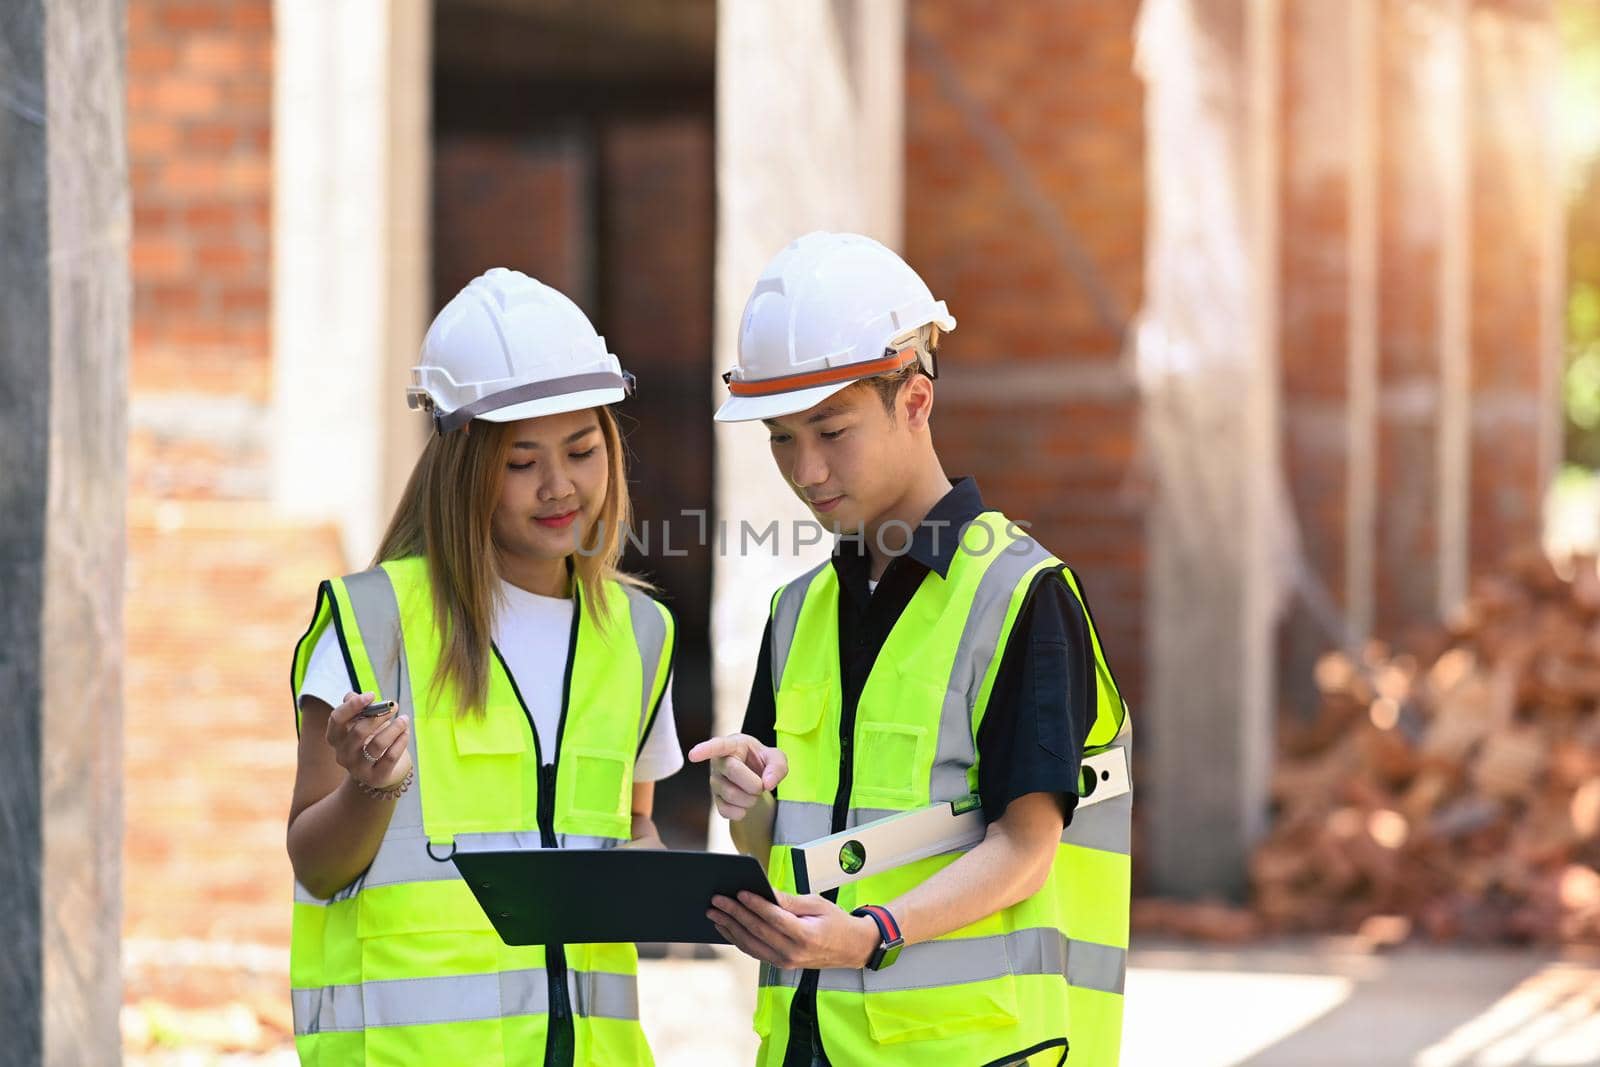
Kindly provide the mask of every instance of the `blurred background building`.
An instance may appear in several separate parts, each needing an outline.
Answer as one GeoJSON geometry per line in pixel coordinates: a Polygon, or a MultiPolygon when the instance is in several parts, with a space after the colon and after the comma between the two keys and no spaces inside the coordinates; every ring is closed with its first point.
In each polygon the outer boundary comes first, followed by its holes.
{"type": "MultiPolygon", "coordinates": [[[[814,228],[863,230],[901,250],[961,322],[943,352],[937,435],[945,461],[1078,569],[1139,728],[1139,880],[1152,896],[1245,900],[1251,851],[1268,831],[1277,719],[1314,720],[1319,658],[1421,640],[1467,604],[1472,584],[1545,535],[1544,502],[1565,461],[1600,462],[1600,173],[1594,160],[1600,18],[1584,0],[853,0],[765,5],[748,0],[126,0],[127,143],[132,196],[124,926],[130,1002],[248,1006],[269,1044],[288,1024],[283,972],[290,876],[282,835],[295,758],[287,663],[322,577],[365,567],[425,429],[400,391],[427,320],[462,284],[490,265],[516,266],[573,295],[642,383],[627,415],[638,517],[683,539],[631,560],[662,586],[679,619],[676,708],[686,744],[739,720],[766,595],[808,552],[723,554],[695,545],[694,508],[729,523],[795,516],[756,427],[715,428],[710,421],[743,299],[761,264],[790,237],[814,228]]],[[[691,766],[658,795],[669,844],[707,841],[704,775],[691,766]]],[[[160,1043],[161,1014],[135,1012],[136,1041],[160,1043]]]]}

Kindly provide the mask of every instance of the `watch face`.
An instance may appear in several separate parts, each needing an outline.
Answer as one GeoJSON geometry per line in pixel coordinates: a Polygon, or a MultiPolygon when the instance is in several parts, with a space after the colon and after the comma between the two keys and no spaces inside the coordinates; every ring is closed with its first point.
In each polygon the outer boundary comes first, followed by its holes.
{"type": "Polygon", "coordinates": [[[881,957],[877,965],[877,969],[882,970],[892,965],[898,958],[904,944],[898,943],[891,947],[885,948],[880,948],[881,957]]]}

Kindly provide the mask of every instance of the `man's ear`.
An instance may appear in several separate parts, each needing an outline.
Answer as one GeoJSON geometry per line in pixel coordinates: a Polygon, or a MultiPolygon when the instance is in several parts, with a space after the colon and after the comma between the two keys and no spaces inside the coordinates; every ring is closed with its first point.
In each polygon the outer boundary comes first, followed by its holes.
{"type": "Polygon", "coordinates": [[[927,429],[933,408],[934,392],[933,381],[924,374],[916,374],[902,388],[897,399],[903,408],[903,415],[909,429],[915,431],[927,429]]]}

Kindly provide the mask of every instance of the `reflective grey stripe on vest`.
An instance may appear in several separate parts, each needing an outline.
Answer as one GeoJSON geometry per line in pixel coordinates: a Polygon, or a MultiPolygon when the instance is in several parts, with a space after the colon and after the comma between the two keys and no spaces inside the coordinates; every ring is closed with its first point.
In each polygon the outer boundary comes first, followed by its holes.
{"type": "MultiPolygon", "coordinates": [[[[930,773],[929,802],[952,801],[969,795],[968,770],[977,760],[972,722],[974,709],[989,665],[1005,635],[1003,631],[1013,594],[1028,573],[1052,557],[1037,542],[1025,537],[1003,544],[1002,536],[994,539],[984,572],[980,578],[955,651],[941,709],[937,745],[930,773]]],[[[780,788],[774,827],[774,844],[789,845],[813,840],[832,832],[831,805],[783,800],[780,788]]],[[[804,597],[813,579],[822,572],[820,568],[783,588],[773,614],[773,673],[775,689],[793,642],[804,597]]],[[[846,825],[851,827],[892,812],[852,811],[846,825]]]]}
{"type": "Polygon", "coordinates": [[[1052,557],[1036,542],[1026,536],[1002,547],[998,536],[994,543],[992,558],[980,579],[958,643],[940,717],[938,741],[930,782],[930,801],[953,801],[971,793],[966,770],[977,762],[972,720],[987,669],[1006,635],[1003,630],[1012,597],[1028,572],[1052,557]]]}
{"type": "Polygon", "coordinates": [[[643,701],[639,728],[641,742],[652,710],[652,696],[666,640],[666,622],[652,598],[638,590],[624,586],[630,609],[634,638],[640,653],[643,670],[643,701]]]}
{"type": "Polygon", "coordinates": [[[1075,811],[1071,822],[1064,830],[1060,840],[1064,843],[1102,851],[1131,855],[1131,823],[1132,793],[1127,793],[1119,797],[1075,811]]]}
{"type": "MultiPolygon", "coordinates": [[[[336,901],[348,899],[363,889],[410,883],[451,880],[461,876],[449,858],[451,849],[435,849],[439,861],[429,854],[421,803],[423,776],[414,729],[407,735],[416,775],[413,787],[399,798],[378,852],[369,868],[330,899],[336,901]]],[[[344,579],[357,626],[385,697],[396,700],[399,714],[414,718],[414,702],[401,633],[398,604],[390,578],[380,567],[344,579]]],[[[648,597],[638,593],[632,608],[634,630],[644,662],[646,712],[666,635],[665,622],[648,597]]],[[[456,834],[456,847],[463,850],[505,850],[543,847],[538,831],[456,834]]],[[[296,882],[294,899],[301,904],[326,905],[296,882]]]]}
{"type": "MultiPolygon", "coordinates": [[[[543,968],[472,975],[386,980],[314,989],[291,989],[296,1036],[380,1027],[466,1022],[547,1013],[549,980],[543,968]]],[[[574,1012],[579,1016],[634,1020],[639,1018],[636,980],[630,975],[613,973],[568,971],[567,982],[574,1012]]]]}
{"type": "MultiPolygon", "coordinates": [[[[401,632],[400,613],[394,588],[387,572],[380,567],[346,577],[344,582],[355,619],[342,621],[358,630],[383,696],[396,701],[398,714],[415,721],[414,702],[401,632]]],[[[452,863],[435,861],[428,855],[421,801],[424,777],[417,752],[416,729],[408,731],[408,744],[416,776],[412,787],[396,801],[391,818],[372,864],[349,885],[334,894],[332,901],[344,900],[369,887],[454,879],[460,877],[452,863]]],[[[325,904],[296,883],[295,898],[298,903],[325,904]]]]}
{"type": "Polygon", "coordinates": [[[812,583],[827,569],[832,565],[829,559],[783,587],[773,608],[771,620],[771,643],[772,668],[771,677],[775,695],[780,686],[789,651],[791,647],[805,597],[812,583]]]}
{"type": "MultiPolygon", "coordinates": [[[[1073,987],[1118,994],[1123,993],[1127,954],[1125,949],[1082,940],[1069,941],[1058,929],[1037,927],[989,937],[937,940],[906,946],[894,966],[883,971],[827,969],[820,971],[818,989],[859,994],[941,987],[990,980],[1008,975],[1063,975],[1073,987]]],[[[804,971],[762,966],[759,983],[768,986],[797,987],[804,971]]]]}

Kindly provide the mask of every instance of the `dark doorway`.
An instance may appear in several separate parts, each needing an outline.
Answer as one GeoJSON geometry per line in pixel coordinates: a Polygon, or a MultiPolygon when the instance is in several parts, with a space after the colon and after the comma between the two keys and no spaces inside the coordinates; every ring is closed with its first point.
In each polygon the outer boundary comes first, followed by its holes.
{"type": "MultiPolygon", "coordinates": [[[[637,528],[650,534],[647,553],[631,549],[625,567],[656,582],[677,617],[675,706],[680,737],[687,745],[711,735],[711,696],[707,639],[711,586],[711,555],[694,544],[701,525],[685,511],[712,515],[712,399],[710,391],[714,225],[714,128],[715,0],[452,0],[435,6],[432,278],[435,308],[482,270],[496,265],[519,268],[574,297],[639,381],[639,395],[619,408],[632,455],[630,477],[637,528]],[[663,552],[661,529],[670,521],[672,555],[663,552]]],[[[703,847],[709,809],[704,770],[692,765],[657,787],[657,820],[669,846],[703,847]]]]}

